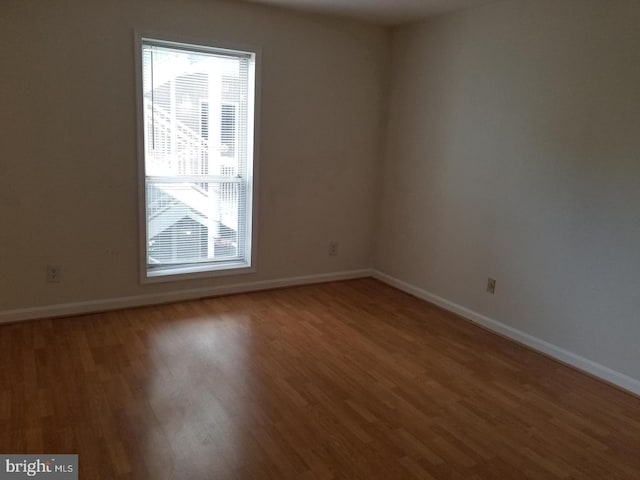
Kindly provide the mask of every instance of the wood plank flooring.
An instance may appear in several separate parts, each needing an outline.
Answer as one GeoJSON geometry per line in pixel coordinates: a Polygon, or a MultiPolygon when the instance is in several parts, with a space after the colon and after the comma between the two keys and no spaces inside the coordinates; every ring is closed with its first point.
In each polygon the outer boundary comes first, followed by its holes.
{"type": "Polygon", "coordinates": [[[369,278],[68,318],[28,322],[0,327],[0,453],[79,453],[81,479],[216,479],[439,479],[640,479],[640,400],[481,329],[453,315],[369,278]]]}

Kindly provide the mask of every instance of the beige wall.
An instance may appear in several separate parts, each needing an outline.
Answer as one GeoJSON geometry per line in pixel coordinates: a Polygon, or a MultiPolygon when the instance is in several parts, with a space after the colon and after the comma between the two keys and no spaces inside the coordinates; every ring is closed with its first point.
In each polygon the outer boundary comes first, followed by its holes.
{"type": "Polygon", "coordinates": [[[640,90],[640,3],[632,0],[533,0],[502,2],[395,30],[393,41],[392,89],[376,267],[385,273],[486,316],[637,379],[640,375],[640,90]],[[484,292],[488,275],[498,279],[495,297],[484,292]]]}
{"type": "Polygon", "coordinates": [[[234,3],[219,3],[209,0],[90,0],[4,0],[0,6],[0,219],[0,311],[14,309],[199,288],[206,286],[347,271],[370,267],[374,216],[372,208],[378,152],[383,70],[387,60],[388,33],[384,29],[353,22],[234,3]],[[233,277],[143,286],[138,283],[138,248],[134,63],[133,28],[144,31],[260,46],[263,52],[258,229],[258,273],[233,277]],[[63,266],[63,283],[54,285],[45,283],[45,267],[48,263],[63,266]],[[340,241],[339,257],[327,257],[329,240],[340,241]]]}

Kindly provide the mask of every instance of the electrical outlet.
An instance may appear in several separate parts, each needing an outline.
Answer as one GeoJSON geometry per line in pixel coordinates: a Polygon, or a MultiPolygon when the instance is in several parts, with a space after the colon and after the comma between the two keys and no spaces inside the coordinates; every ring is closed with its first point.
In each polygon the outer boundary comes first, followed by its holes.
{"type": "Polygon", "coordinates": [[[61,275],[62,267],[60,266],[47,265],[46,276],[46,281],[49,283],[60,283],[61,281],[61,275]]]}
{"type": "Polygon", "coordinates": [[[489,277],[487,281],[487,284],[486,291],[491,294],[495,294],[496,282],[496,280],[492,278],[489,277]]]}
{"type": "Polygon", "coordinates": [[[328,252],[329,256],[337,256],[338,254],[338,242],[334,241],[330,241],[329,244],[328,252]]]}

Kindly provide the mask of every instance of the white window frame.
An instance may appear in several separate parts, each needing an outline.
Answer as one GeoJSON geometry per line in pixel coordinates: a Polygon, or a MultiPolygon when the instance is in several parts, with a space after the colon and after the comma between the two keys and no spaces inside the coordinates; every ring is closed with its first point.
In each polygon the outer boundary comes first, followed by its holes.
{"type": "Polygon", "coordinates": [[[258,174],[258,155],[260,90],[261,52],[259,47],[233,44],[210,39],[202,39],[184,38],[155,33],[134,31],[136,86],[137,140],[138,154],[138,218],[139,230],[138,234],[140,282],[144,284],[252,273],[257,272],[257,204],[258,192],[256,179],[258,174]],[[247,217],[245,255],[247,262],[241,261],[215,262],[199,264],[188,264],[150,271],[148,267],[146,197],[146,182],[144,128],[144,105],[142,51],[143,42],[149,40],[167,45],[198,50],[206,50],[210,48],[220,51],[242,52],[253,55],[253,85],[250,84],[249,93],[253,97],[249,103],[249,120],[247,139],[247,150],[252,158],[247,160],[246,201],[247,217]]]}

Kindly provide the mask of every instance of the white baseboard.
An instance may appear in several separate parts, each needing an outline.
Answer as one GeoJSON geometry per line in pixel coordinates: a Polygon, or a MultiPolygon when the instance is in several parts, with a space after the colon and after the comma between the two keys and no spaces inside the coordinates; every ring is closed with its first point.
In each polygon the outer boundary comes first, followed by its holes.
{"type": "Polygon", "coordinates": [[[615,385],[636,395],[640,395],[640,380],[628,376],[550,343],[497,321],[429,292],[379,271],[373,269],[372,276],[379,280],[414,296],[439,306],[463,317],[494,332],[518,342],[605,381],[615,385]]]}
{"type": "Polygon", "coordinates": [[[240,293],[278,288],[352,279],[371,276],[371,270],[367,269],[286,278],[215,286],[169,292],[78,302],[50,305],[39,307],[8,310],[0,311],[0,324],[28,320],[76,315],[128,308],[160,304],[229,294],[240,293]]]}

